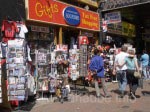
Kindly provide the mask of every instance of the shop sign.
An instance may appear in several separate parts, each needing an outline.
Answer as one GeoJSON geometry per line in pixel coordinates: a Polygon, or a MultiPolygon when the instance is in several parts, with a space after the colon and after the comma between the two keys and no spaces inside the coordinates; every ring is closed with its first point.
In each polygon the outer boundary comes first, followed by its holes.
{"type": "Polygon", "coordinates": [[[66,22],[70,25],[74,25],[75,26],[79,24],[80,22],[80,14],[77,9],[76,11],[76,8],[72,7],[68,7],[64,9],[63,15],[65,19],[66,22]]]}
{"type": "MultiPolygon", "coordinates": [[[[66,26],[69,26],[70,24],[66,23],[66,18],[64,18],[63,13],[66,8],[71,6],[69,5],[64,3],[63,3],[59,1],[49,0],[26,0],[26,3],[27,15],[28,13],[27,18],[29,20],[41,22],[54,24],[66,26]]],[[[95,12],[89,11],[86,10],[75,6],[72,6],[70,7],[74,7],[76,9],[76,13],[78,12],[80,16],[80,19],[80,23],[76,26],[74,27],[78,28],[90,30],[97,31],[101,30],[100,29],[99,14],[95,12]]],[[[72,11],[71,15],[73,13],[72,11]]],[[[79,17],[79,16],[77,16],[75,17],[79,17]]],[[[68,22],[70,23],[70,21],[68,22]]]]}
{"type": "Polygon", "coordinates": [[[121,15],[119,11],[115,12],[107,13],[105,15],[105,19],[107,22],[107,24],[117,23],[121,22],[121,15]]]}
{"type": "Polygon", "coordinates": [[[134,25],[130,23],[126,22],[122,21],[124,22],[113,24],[108,24],[107,26],[109,34],[110,33],[112,33],[126,36],[131,37],[135,37],[135,25],[134,25]]]}
{"type": "Polygon", "coordinates": [[[31,31],[39,32],[48,33],[49,33],[49,27],[45,27],[37,26],[31,26],[31,31]]]}

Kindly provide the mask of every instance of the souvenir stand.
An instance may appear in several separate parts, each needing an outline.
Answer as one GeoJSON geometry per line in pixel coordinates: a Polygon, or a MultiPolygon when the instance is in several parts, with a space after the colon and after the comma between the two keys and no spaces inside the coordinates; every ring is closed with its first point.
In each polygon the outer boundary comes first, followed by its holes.
{"type": "Polygon", "coordinates": [[[0,46],[2,50],[2,59],[1,63],[2,67],[1,68],[3,76],[2,77],[2,81],[3,85],[2,86],[1,85],[3,94],[2,93],[3,99],[3,106],[10,108],[10,104],[14,105],[18,105],[18,102],[26,99],[25,93],[26,91],[25,84],[26,86],[25,69],[26,56],[25,53],[26,53],[24,41],[25,37],[25,33],[29,32],[28,31],[24,22],[19,20],[20,21],[13,21],[8,15],[2,22],[1,32],[2,40],[0,46]],[[10,102],[7,101],[12,101],[10,102]],[[5,94],[6,93],[8,94],[5,94]]]}
{"type": "Polygon", "coordinates": [[[84,88],[78,91],[82,94],[86,94],[87,92],[86,87],[85,89],[85,85],[86,81],[85,83],[86,80],[85,79],[88,75],[88,63],[87,65],[88,59],[88,43],[89,45],[88,38],[85,36],[81,36],[77,37],[79,38],[79,74],[83,82],[84,88]]]}
{"type": "Polygon", "coordinates": [[[44,98],[44,93],[48,93],[49,91],[49,77],[48,77],[50,70],[49,65],[48,61],[49,63],[49,50],[44,49],[40,49],[36,51],[36,65],[37,75],[37,79],[36,84],[37,82],[36,86],[37,84],[37,90],[38,94],[41,93],[42,93],[42,97],[36,100],[48,100],[48,98],[44,98]]]}
{"type": "Polygon", "coordinates": [[[74,45],[72,50],[71,48],[69,51],[69,66],[70,78],[73,82],[74,87],[71,89],[71,93],[72,92],[78,93],[76,86],[76,82],[79,77],[79,49],[77,49],[77,45],[74,45]]]}
{"type": "MultiPolygon", "coordinates": [[[[55,84],[56,91],[55,92],[57,97],[58,98],[53,101],[56,102],[58,101],[62,103],[65,101],[70,101],[69,97],[68,99],[68,93],[69,95],[70,88],[68,84],[68,46],[66,45],[56,45],[56,49],[54,50],[55,58],[55,62],[53,59],[54,57],[52,58],[52,54],[51,56],[51,60],[52,60],[54,61],[53,64],[56,63],[54,64],[58,67],[57,68],[54,73],[56,73],[52,76],[50,77],[52,77],[51,80],[51,81],[55,80],[56,84],[55,82],[56,86],[55,84]]],[[[52,87],[52,85],[49,86],[52,87]]]]}
{"type": "MultiPolygon", "coordinates": [[[[11,101],[16,101],[21,102],[19,101],[24,101],[26,100],[28,96],[26,94],[27,76],[25,75],[26,71],[26,46],[25,48],[26,42],[25,43],[24,39],[16,39],[14,40],[9,40],[8,43],[8,48],[6,53],[7,53],[6,59],[7,67],[6,66],[7,70],[7,74],[8,84],[7,88],[8,92],[8,100],[11,101]]],[[[18,104],[18,110],[19,108],[19,102],[18,104]]]]}

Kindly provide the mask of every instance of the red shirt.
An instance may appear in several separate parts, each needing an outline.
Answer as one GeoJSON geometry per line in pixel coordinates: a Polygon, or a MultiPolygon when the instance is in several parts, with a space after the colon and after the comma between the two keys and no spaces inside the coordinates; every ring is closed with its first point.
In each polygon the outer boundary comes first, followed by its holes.
{"type": "Polygon", "coordinates": [[[2,32],[4,32],[3,39],[4,42],[7,42],[9,40],[13,40],[15,37],[16,32],[20,32],[19,31],[17,27],[16,23],[17,22],[11,21],[4,20],[2,23],[2,32]]]}

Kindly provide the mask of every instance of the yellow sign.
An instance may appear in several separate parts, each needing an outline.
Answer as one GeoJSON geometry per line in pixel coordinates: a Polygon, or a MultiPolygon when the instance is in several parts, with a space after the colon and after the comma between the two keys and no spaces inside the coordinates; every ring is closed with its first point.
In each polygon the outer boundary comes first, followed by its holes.
{"type": "Polygon", "coordinates": [[[108,24],[107,27],[109,33],[112,33],[122,35],[129,37],[135,37],[136,36],[135,33],[135,25],[134,25],[130,23],[126,22],[122,21],[124,22],[113,24],[108,24]]]}
{"type": "Polygon", "coordinates": [[[131,37],[135,37],[135,25],[125,22],[122,22],[122,35],[128,36],[131,37]]]}
{"type": "Polygon", "coordinates": [[[98,7],[98,3],[96,1],[88,0],[77,0],[80,2],[85,3],[92,6],[98,7]]]}

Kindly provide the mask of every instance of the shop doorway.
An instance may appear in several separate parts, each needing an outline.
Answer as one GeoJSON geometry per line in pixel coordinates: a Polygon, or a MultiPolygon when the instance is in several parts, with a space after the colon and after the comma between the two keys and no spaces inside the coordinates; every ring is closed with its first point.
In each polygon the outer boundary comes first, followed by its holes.
{"type": "Polygon", "coordinates": [[[73,45],[78,43],[77,40],[77,39],[79,35],[79,30],[73,29],[66,29],[68,30],[64,29],[63,34],[63,44],[69,45],[68,46],[68,48],[71,49],[73,48],[73,45]]]}

